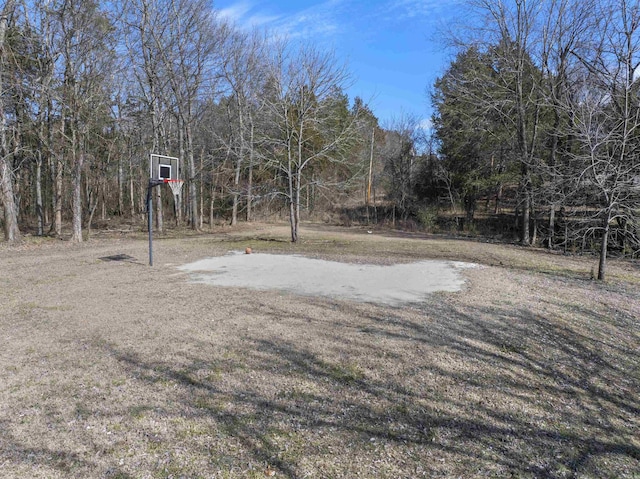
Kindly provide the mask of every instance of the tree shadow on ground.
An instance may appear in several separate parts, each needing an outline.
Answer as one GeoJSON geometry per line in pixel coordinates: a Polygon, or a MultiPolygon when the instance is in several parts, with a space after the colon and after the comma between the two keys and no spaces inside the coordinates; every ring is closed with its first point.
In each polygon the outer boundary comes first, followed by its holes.
{"type": "MultiPolygon", "coordinates": [[[[314,333],[308,337],[280,338],[257,331],[244,333],[241,346],[201,344],[203,353],[183,354],[178,364],[143,358],[110,345],[108,350],[140,385],[170,382],[175,385],[160,401],[179,402],[179,416],[201,420],[240,444],[243,453],[231,453],[231,462],[243,460],[275,466],[286,478],[302,477],[315,464],[327,464],[326,477],[348,477],[350,472],[331,468],[331,456],[351,454],[355,470],[365,471],[359,460],[373,463],[378,456],[389,453],[391,462],[375,470],[377,477],[415,477],[419,466],[422,475],[491,475],[546,478],[567,477],[629,477],[640,468],[640,416],[637,325],[631,318],[618,319],[618,325],[596,312],[579,311],[581,327],[525,309],[493,307],[464,309],[433,301],[422,315],[407,316],[391,309],[372,310],[345,302],[337,312],[328,306],[323,320],[311,315],[299,319],[314,333]],[[201,371],[222,371],[226,381],[201,375],[201,371]],[[232,358],[212,352],[221,346],[232,358]],[[627,342],[620,341],[626,327],[631,333],[627,342]]],[[[267,315],[291,321],[291,311],[272,308],[267,315]]]]}
{"type": "MultiPolygon", "coordinates": [[[[78,477],[84,473],[89,473],[98,469],[96,464],[83,458],[80,454],[63,450],[59,447],[44,448],[31,446],[10,432],[11,426],[5,421],[0,421],[0,471],[3,477],[51,477],[52,471],[63,477],[78,477]],[[24,471],[21,476],[15,476],[16,466],[18,471],[24,471]]],[[[112,467],[105,471],[105,478],[129,479],[133,477],[116,467],[112,467]]]]}

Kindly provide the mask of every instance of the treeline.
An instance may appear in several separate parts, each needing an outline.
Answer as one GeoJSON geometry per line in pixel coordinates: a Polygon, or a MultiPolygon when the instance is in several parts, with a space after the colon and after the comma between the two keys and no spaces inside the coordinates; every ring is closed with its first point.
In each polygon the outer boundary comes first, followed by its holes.
{"type": "Polygon", "coordinates": [[[472,226],[480,208],[508,214],[523,245],[537,243],[552,248],[597,244],[600,254],[599,277],[604,279],[607,253],[613,248],[628,256],[640,252],[640,4],[623,0],[469,0],[463,21],[447,37],[458,54],[430,92],[434,111],[432,135],[426,138],[420,119],[404,114],[384,129],[363,100],[346,96],[350,72],[329,52],[308,44],[286,41],[269,32],[241,30],[217,18],[207,0],[6,0],[0,13],[0,201],[5,240],[16,241],[24,231],[61,236],[63,224],[72,224],[72,241],[83,241],[95,218],[126,217],[139,221],[145,212],[150,152],[179,157],[181,176],[186,185],[175,203],[167,187],[154,189],[157,229],[169,220],[198,230],[217,221],[250,221],[257,215],[286,215],[291,223],[291,241],[297,241],[300,217],[337,206],[355,206],[369,222],[378,219],[435,221],[433,209],[445,207],[450,218],[472,226]]]}
{"type": "Polygon", "coordinates": [[[607,252],[614,234],[616,250],[628,255],[640,252],[640,5],[637,1],[617,0],[475,0],[468,3],[469,13],[465,28],[457,28],[450,38],[457,47],[457,55],[446,71],[436,82],[432,90],[434,141],[434,154],[423,160],[423,179],[417,178],[415,195],[435,201],[439,198],[465,211],[467,223],[472,222],[480,201],[497,213],[507,205],[518,219],[517,231],[522,244],[528,245],[535,241],[554,249],[567,242],[597,243],[600,254],[598,278],[605,278],[607,252]]]}
{"type": "Polygon", "coordinates": [[[198,229],[221,219],[234,224],[261,214],[285,213],[291,221],[292,240],[296,242],[301,214],[355,195],[364,200],[369,174],[371,148],[384,146],[386,135],[378,126],[378,120],[359,97],[350,101],[344,91],[350,80],[349,72],[331,53],[307,44],[286,41],[268,32],[241,30],[219,19],[207,0],[6,0],[0,15],[0,160],[2,220],[5,239],[14,242],[27,230],[36,234],[61,235],[63,224],[72,223],[72,241],[83,241],[94,219],[118,216],[137,218],[144,214],[149,175],[149,153],[177,156],[184,187],[176,206],[168,188],[154,189],[157,228],[169,220],[198,229]]]}

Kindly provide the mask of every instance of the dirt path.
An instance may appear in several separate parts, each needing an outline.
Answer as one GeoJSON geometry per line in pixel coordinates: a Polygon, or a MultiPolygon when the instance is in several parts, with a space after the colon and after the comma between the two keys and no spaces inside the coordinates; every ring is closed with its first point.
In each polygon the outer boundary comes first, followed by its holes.
{"type": "Polygon", "coordinates": [[[147,238],[104,238],[79,246],[57,241],[0,248],[0,463],[1,478],[258,478],[262,477],[403,478],[428,477],[636,477],[640,466],[640,273],[636,264],[611,262],[612,281],[604,285],[587,279],[594,260],[564,257],[512,247],[436,238],[403,238],[330,228],[304,228],[300,246],[287,243],[287,227],[258,226],[208,235],[155,239],[155,267],[147,267],[147,238]],[[263,292],[190,283],[176,266],[246,247],[266,253],[293,253],[353,263],[392,264],[433,258],[481,263],[484,268],[465,271],[468,283],[461,293],[437,293],[419,306],[393,307],[268,291],[263,292]],[[100,259],[121,254],[133,259],[114,261],[100,259]]]}

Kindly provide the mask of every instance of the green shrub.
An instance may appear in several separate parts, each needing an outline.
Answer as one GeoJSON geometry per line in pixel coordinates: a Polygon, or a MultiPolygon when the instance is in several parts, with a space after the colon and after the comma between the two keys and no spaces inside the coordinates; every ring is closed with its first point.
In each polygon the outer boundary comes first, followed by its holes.
{"type": "Polygon", "coordinates": [[[418,209],[417,213],[417,217],[418,221],[423,229],[428,232],[435,232],[437,229],[438,211],[437,207],[431,206],[423,206],[418,209]]]}

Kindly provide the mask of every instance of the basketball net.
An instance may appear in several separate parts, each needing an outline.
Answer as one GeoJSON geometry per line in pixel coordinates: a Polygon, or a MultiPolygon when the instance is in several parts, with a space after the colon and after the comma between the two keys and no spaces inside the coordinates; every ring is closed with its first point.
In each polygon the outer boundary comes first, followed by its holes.
{"type": "Polygon", "coordinates": [[[166,183],[168,183],[172,191],[174,196],[177,197],[180,195],[184,181],[185,180],[165,180],[166,183]]]}

